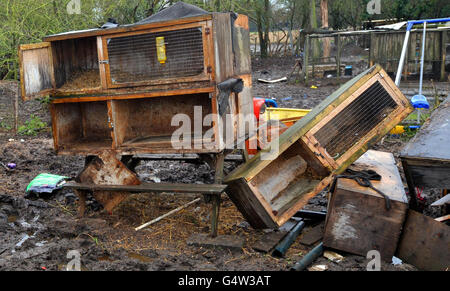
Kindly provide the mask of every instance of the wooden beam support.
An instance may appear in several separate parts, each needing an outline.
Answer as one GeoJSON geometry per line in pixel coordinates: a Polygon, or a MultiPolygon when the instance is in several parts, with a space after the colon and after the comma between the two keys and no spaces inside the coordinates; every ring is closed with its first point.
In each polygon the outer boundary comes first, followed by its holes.
{"type": "Polygon", "coordinates": [[[226,189],[227,185],[209,184],[195,184],[155,183],[143,183],[139,185],[98,185],[72,182],[68,182],[62,186],[65,188],[89,191],[113,191],[111,192],[119,191],[143,193],[147,192],[158,193],[170,192],[171,193],[198,193],[216,195],[222,193],[226,189]]]}

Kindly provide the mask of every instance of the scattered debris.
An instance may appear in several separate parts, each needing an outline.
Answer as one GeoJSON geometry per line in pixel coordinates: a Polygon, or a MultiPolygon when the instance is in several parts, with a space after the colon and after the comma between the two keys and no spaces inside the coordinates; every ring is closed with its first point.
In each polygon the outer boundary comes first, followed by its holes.
{"type": "Polygon", "coordinates": [[[392,265],[401,265],[403,263],[402,260],[394,256],[392,258],[392,265]]]}
{"type": "Polygon", "coordinates": [[[267,83],[271,83],[269,84],[274,83],[283,82],[287,81],[287,77],[283,77],[278,79],[273,80],[259,79],[258,78],[258,82],[267,83]]]}
{"type": "Polygon", "coordinates": [[[17,165],[14,163],[9,163],[8,162],[7,167],[12,170],[15,169],[17,165]]]}
{"type": "Polygon", "coordinates": [[[344,258],[343,256],[335,252],[327,250],[327,251],[324,252],[323,256],[331,261],[336,263],[340,263],[344,258]]]}
{"type": "Polygon", "coordinates": [[[43,173],[35,177],[29,184],[26,189],[26,193],[28,194],[33,193],[51,193],[56,190],[62,188],[63,185],[68,177],[58,175],[43,173]]]}
{"type": "Polygon", "coordinates": [[[308,271],[324,271],[328,270],[328,266],[326,265],[315,265],[306,269],[308,269],[308,271]]]}

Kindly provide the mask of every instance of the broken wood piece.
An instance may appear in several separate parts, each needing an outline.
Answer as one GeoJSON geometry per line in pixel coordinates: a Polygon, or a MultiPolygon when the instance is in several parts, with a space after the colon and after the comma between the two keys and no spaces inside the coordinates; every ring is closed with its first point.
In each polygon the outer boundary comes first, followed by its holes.
{"type": "Polygon", "coordinates": [[[449,250],[450,242],[450,226],[435,220],[412,210],[408,210],[408,214],[401,237],[396,256],[403,261],[413,265],[421,270],[434,271],[443,271],[448,270],[450,263],[450,254],[449,250]]]}
{"type": "Polygon", "coordinates": [[[153,219],[153,220],[142,225],[134,229],[137,231],[147,227],[169,216],[175,213],[180,211],[185,208],[191,205],[200,201],[201,199],[202,198],[198,198],[194,200],[171,211],[157,218],[153,219]]]}
{"type": "Polygon", "coordinates": [[[284,224],[277,230],[272,231],[263,235],[252,247],[256,251],[267,253],[273,250],[279,243],[287,234],[289,232],[301,221],[301,219],[293,217],[284,224]]]}
{"type": "Polygon", "coordinates": [[[286,235],[288,231],[273,231],[264,235],[251,247],[255,250],[261,252],[267,253],[271,251],[286,235]]]}
{"type": "Polygon", "coordinates": [[[450,214],[448,215],[447,215],[440,217],[434,219],[437,221],[442,222],[450,219],[450,214]]]}
{"type": "Polygon", "coordinates": [[[300,237],[300,243],[304,245],[310,246],[314,244],[323,238],[324,234],[324,223],[320,223],[307,231],[300,237]]]}
{"type": "Polygon", "coordinates": [[[335,252],[327,250],[327,251],[324,252],[323,256],[333,262],[337,263],[341,262],[344,258],[343,256],[335,252]]]}
{"type": "Polygon", "coordinates": [[[221,235],[214,237],[212,237],[206,234],[194,234],[188,238],[187,243],[188,245],[193,246],[202,247],[221,248],[239,251],[241,251],[244,245],[244,239],[240,237],[233,235],[221,235]]]}
{"type": "MultiPolygon", "coordinates": [[[[86,166],[76,179],[76,181],[87,184],[102,185],[137,185],[141,184],[136,174],[127,168],[116,156],[115,150],[106,150],[101,152],[98,157],[94,157],[86,166]]],[[[125,199],[128,197],[128,194],[121,191],[111,193],[107,190],[103,190],[94,190],[93,195],[96,200],[102,205],[106,211],[110,212],[125,199]]],[[[67,187],[71,183],[67,183],[63,186],[67,187]]],[[[77,188],[81,190],[90,190],[92,189],[87,189],[77,188]]]]}

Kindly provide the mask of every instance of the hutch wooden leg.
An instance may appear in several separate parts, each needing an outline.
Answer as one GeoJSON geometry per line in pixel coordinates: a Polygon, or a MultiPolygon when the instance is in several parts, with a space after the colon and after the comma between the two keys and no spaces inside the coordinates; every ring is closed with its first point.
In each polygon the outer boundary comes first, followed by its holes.
{"type": "Polygon", "coordinates": [[[85,192],[87,191],[74,189],[75,194],[79,197],[78,206],[78,217],[80,217],[80,218],[84,216],[86,207],[86,201],[87,193],[85,192]]]}
{"type": "MultiPolygon", "coordinates": [[[[211,235],[212,237],[216,237],[217,235],[219,215],[221,196],[221,194],[216,194],[211,197],[212,201],[211,224],[211,235]]],[[[215,165],[215,183],[217,184],[221,184],[223,180],[224,157],[224,152],[220,153],[216,156],[215,165]]]]}

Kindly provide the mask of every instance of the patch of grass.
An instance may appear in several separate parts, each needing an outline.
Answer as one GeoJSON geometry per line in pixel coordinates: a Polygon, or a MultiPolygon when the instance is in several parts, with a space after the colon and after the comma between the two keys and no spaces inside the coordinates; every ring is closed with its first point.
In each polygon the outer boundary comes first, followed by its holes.
{"type": "Polygon", "coordinates": [[[49,105],[51,102],[51,100],[49,96],[44,96],[46,97],[39,98],[38,101],[43,105],[49,105]]]}
{"type": "Polygon", "coordinates": [[[38,117],[32,114],[29,120],[25,122],[25,124],[20,126],[18,129],[18,134],[23,135],[31,136],[35,136],[41,131],[47,127],[47,124],[44,122],[38,117]]]}
{"type": "Polygon", "coordinates": [[[5,129],[5,130],[10,131],[12,130],[12,126],[8,125],[5,121],[0,121],[0,128],[5,129]]]}

